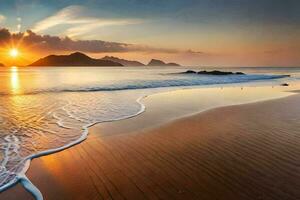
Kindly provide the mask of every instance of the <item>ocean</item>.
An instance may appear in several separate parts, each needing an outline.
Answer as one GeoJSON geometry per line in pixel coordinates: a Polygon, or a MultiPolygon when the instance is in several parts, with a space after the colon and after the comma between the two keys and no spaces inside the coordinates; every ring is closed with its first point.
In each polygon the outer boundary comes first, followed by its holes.
{"type": "Polygon", "coordinates": [[[58,151],[80,142],[87,137],[89,127],[97,123],[112,121],[128,118],[142,113],[146,107],[140,102],[144,97],[156,93],[167,91],[190,88],[238,86],[255,86],[264,85],[277,86],[283,83],[291,84],[300,80],[300,68],[257,67],[223,68],[219,69],[226,71],[243,71],[246,75],[234,75],[222,76],[187,74],[179,74],[189,69],[199,71],[204,68],[188,67],[168,67],[162,68],[150,67],[44,67],[24,68],[12,67],[0,69],[0,157],[0,191],[15,183],[26,170],[32,158],[58,151]]]}

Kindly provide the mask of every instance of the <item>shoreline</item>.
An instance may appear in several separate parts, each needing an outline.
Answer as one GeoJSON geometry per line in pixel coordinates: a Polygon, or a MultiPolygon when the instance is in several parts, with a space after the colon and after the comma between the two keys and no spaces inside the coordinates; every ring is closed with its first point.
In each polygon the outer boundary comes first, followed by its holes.
{"type": "Polygon", "coordinates": [[[144,129],[152,129],[168,123],[184,118],[189,117],[215,109],[225,107],[252,104],[271,101],[279,99],[283,99],[293,95],[297,95],[300,91],[298,90],[284,90],[287,88],[278,87],[278,90],[266,92],[265,90],[271,88],[271,86],[247,86],[243,87],[239,86],[227,86],[229,87],[197,88],[186,88],[168,91],[164,91],[148,95],[140,98],[142,106],[145,106],[145,111],[140,113],[142,114],[129,117],[124,119],[97,123],[89,128],[93,131],[99,131],[97,127],[101,127],[101,131],[108,132],[114,132],[110,134],[103,134],[102,136],[118,134],[113,130],[108,128],[114,127],[123,126],[124,132],[132,132],[144,129]],[[222,90],[232,90],[227,92],[222,96],[214,96],[203,100],[206,101],[213,100],[210,98],[223,98],[220,100],[211,102],[197,103],[188,101],[192,96],[196,98],[202,98],[206,96],[212,95],[212,93],[218,93],[222,90]],[[231,99],[227,99],[231,92],[236,92],[243,89],[251,91],[252,94],[248,95],[246,94],[240,97],[231,99]],[[177,100],[173,101],[160,101],[165,100],[171,96],[177,100]],[[157,119],[155,119],[155,114],[160,115],[161,112],[164,112],[163,117],[161,116],[157,119]],[[174,112],[174,107],[180,106],[180,109],[174,112]],[[143,122],[147,121],[151,122],[146,124],[143,122]],[[140,122],[144,127],[139,126],[140,122]],[[257,92],[257,90],[262,90],[262,92],[257,92]],[[181,97],[186,95],[186,98],[181,97]],[[161,107],[164,110],[160,110],[161,107]]]}
{"type": "MultiPolygon", "coordinates": [[[[159,128],[166,125],[174,123],[178,123],[176,122],[179,121],[196,116],[200,115],[204,115],[207,113],[205,112],[210,112],[216,110],[234,106],[247,106],[247,104],[257,104],[267,102],[267,104],[270,100],[270,102],[287,98],[289,97],[280,97],[278,98],[273,98],[264,100],[260,100],[252,102],[238,104],[232,105],[218,106],[199,111],[194,112],[196,113],[191,113],[188,115],[184,115],[176,119],[172,119],[169,123],[163,123],[157,126],[157,127],[153,126],[153,129],[159,128]]],[[[82,140],[78,142],[74,141],[77,143],[68,144],[66,149],[65,147],[59,148],[59,150],[55,149],[54,152],[46,153],[42,152],[37,156],[32,157],[32,161],[37,160],[44,157],[56,155],[56,154],[61,152],[68,151],[70,147],[75,147],[78,145],[85,144],[81,142],[90,138],[89,137],[86,137],[82,140]]],[[[98,122],[91,125],[86,126],[87,130],[86,129],[87,133],[91,128],[91,132],[95,132],[96,129],[97,131],[97,127],[95,130],[95,126],[100,126],[107,123],[108,122],[98,122]]],[[[137,116],[141,116],[143,119],[143,115],[138,115],[144,111],[143,108],[139,113],[121,120],[120,119],[112,121],[113,124],[125,120],[130,120],[137,116]]],[[[139,99],[138,98],[137,102],[144,106],[144,103],[140,103],[139,101],[141,100],[145,101],[145,97],[143,97],[139,99]]],[[[140,130],[141,132],[146,131],[144,130],[140,130]]],[[[189,89],[192,90],[198,90],[196,89],[189,89]]],[[[6,190],[5,192],[10,192],[6,190]]],[[[158,94],[159,95],[161,95],[161,93],[158,94]]],[[[153,94],[153,95],[157,95],[157,94],[153,94]]],[[[94,137],[93,135],[92,138],[94,137]]],[[[29,170],[30,172],[30,167],[29,170]]]]}
{"type": "Polygon", "coordinates": [[[17,176],[17,180],[13,180],[0,188],[0,194],[8,190],[18,184],[21,184],[28,192],[34,196],[36,200],[40,200],[44,199],[42,194],[36,186],[27,178],[26,174],[30,167],[32,160],[46,156],[50,155],[66,150],[83,142],[88,138],[89,132],[89,128],[90,128],[100,123],[104,123],[111,122],[128,119],[132,118],[141,114],[145,111],[145,105],[141,103],[142,100],[147,97],[147,95],[141,97],[136,100],[137,103],[141,105],[141,107],[140,111],[132,115],[125,117],[126,118],[121,118],[108,121],[96,122],[83,126],[82,129],[83,130],[82,134],[78,139],[58,148],[51,149],[37,153],[38,154],[31,155],[24,159],[25,160],[25,164],[23,169],[17,176]]]}

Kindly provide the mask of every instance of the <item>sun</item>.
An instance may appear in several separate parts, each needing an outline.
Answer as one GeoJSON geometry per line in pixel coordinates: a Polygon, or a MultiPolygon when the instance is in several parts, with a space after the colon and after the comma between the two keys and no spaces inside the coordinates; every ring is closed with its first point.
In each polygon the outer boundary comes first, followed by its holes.
{"type": "Polygon", "coordinates": [[[9,50],[9,55],[14,58],[18,57],[19,56],[19,52],[18,49],[14,48],[9,50]]]}

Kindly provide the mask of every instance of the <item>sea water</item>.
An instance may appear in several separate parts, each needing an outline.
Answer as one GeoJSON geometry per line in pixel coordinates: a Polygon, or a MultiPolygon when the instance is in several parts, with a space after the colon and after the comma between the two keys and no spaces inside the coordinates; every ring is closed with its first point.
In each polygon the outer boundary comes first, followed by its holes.
{"type": "MultiPolygon", "coordinates": [[[[144,106],[140,103],[141,98],[154,93],[170,90],[193,87],[217,87],[235,84],[236,85],[278,85],[282,83],[297,81],[300,76],[300,68],[245,68],[221,69],[229,71],[242,71],[247,75],[233,75],[223,76],[188,74],[179,74],[191,68],[183,67],[149,68],[145,67],[58,67],[43,67],[25,68],[11,67],[0,69],[0,189],[4,189],[18,180],[32,158],[61,150],[84,140],[88,133],[88,127],[96,123],[118,120],[134,116],[144,111],[144,106]],[[284,75],[291,75],[290,78],[284,75]]],[[[198,67],[193,70],[203,70],[198,67]]]]}

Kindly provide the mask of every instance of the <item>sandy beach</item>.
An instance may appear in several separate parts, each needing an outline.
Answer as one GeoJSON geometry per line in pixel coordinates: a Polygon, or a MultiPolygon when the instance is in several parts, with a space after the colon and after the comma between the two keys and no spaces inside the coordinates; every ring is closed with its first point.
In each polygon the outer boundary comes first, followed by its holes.
{"type": "MultiPolygon", "coordinates": [[[[99,124],[91,128],[89,138],[80,144],[61,152],[33,160],[27,174],[29,178],[40,190],[46,200],[72,199],[209,199],[216,199],[242,199],[295,200],[300,198],[300,139],[298,130],[300,126],[300,95],[296,94],[291,96],[278,99],[242,105],[220,107],[186,117],[179,116],[168,122],[170,110],[174,111],[171,116],[176,116],[176,112],[187,108],[179,106],[175,109],[169,109],[161,104],[146,102],[149,107],[147,111],[137,117],[117,122],[99,124]],[[150,126],[148,118],[153,119],[154,126],[150,126]]],[[[19,184],[0,194],[0,200],[34,199],[31,195],[19,184]]]]}

